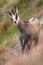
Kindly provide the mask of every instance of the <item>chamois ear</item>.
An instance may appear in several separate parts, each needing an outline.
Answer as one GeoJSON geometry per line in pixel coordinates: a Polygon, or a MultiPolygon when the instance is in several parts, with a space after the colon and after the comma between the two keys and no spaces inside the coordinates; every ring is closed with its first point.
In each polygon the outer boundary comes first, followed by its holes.
{"type": "Polygon", "coordinates": [[[8,11],[8,13],[7,11],[8,15],[13,22],[12,16],[12,13],[8,11]]]}
{"type": "Polygon", "coordinates": [[[13,9],[12,8],[11,11],[13,15],[14,13],[13,9]]]}
{"type": "Polygon", "coordinates": [[[9,18],[10,17],[12,17],[12,13],[8,11],[9,18]]]}
{"type": "Polygon", "coordinates": [[[16,12],[18,16],[18,8],[16,6],[16,12]]]}

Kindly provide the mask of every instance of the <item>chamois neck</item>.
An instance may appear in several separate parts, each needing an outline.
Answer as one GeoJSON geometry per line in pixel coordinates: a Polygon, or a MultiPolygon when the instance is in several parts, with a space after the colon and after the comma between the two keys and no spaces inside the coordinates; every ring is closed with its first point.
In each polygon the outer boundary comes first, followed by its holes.
{"type": "Polygon", "coordinates": [[[25,31],[24,28],[24,23],[19,17],[19,21],[17,26],[20,32],[21,33],[25,31]]]}

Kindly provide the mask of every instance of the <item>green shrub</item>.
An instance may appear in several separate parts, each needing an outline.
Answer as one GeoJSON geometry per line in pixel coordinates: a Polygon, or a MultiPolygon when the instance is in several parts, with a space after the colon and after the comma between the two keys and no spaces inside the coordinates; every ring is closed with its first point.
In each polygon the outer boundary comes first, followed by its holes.
{"type": "Polygon", "coordinates": [[[43,0],[39,0],[39,2],[37,6],[39,7],[43,5],[43,0]]]}

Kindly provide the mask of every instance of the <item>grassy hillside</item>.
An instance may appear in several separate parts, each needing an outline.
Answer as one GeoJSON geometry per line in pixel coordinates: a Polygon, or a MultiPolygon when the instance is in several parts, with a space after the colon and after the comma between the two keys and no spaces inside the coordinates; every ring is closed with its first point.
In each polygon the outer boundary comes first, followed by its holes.
{"type": "Polygon", "coordinates": [[[10,11],[11,9],[15,10],[16,7],[18,7],[19,13],[19,15],[23,21],[25,21],[31,18],[32,17],[36,16],[37,17],[40,19],[42,17],[43,13],[43,0],[0,0],[0,45],[2,45],[4,40],[11,38],[9,39],[11,39],[14,34],[15,37],[15,34],[19,34],[17,27],[13,25],[12,21],[7,17],[9,16],[5,14],[6,11],[10,11]],[[5,30],[4,25],[5,23],[7,27],[6,28],[5,30]]]}

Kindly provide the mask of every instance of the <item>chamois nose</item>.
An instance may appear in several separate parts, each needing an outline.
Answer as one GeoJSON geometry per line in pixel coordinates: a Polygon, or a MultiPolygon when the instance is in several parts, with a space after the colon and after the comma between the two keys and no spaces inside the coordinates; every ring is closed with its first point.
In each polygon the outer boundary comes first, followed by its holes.
{"type": "Polygon", "coordinates": [[[16,21],[15,22],[16,24],[16,21]]]}

